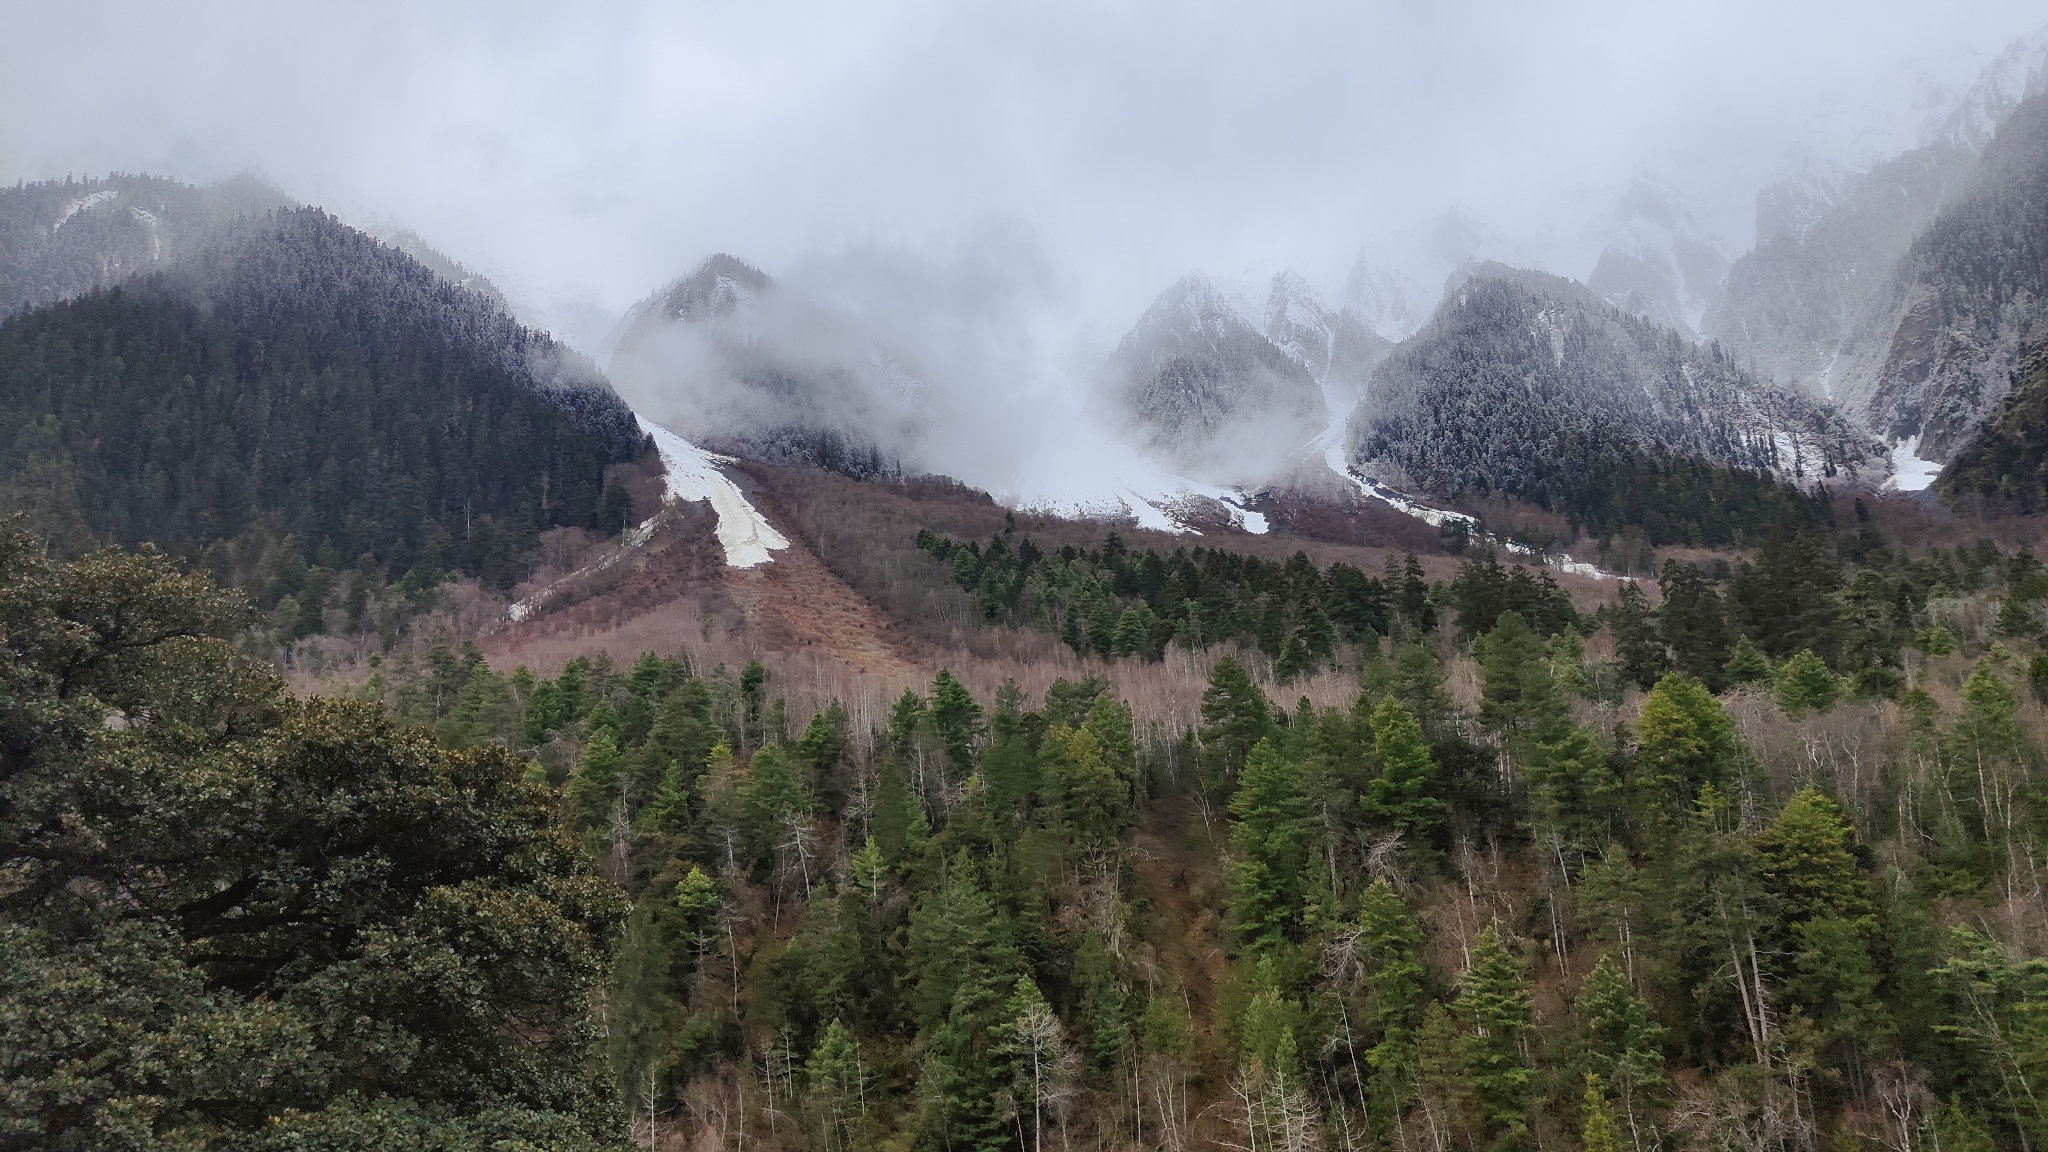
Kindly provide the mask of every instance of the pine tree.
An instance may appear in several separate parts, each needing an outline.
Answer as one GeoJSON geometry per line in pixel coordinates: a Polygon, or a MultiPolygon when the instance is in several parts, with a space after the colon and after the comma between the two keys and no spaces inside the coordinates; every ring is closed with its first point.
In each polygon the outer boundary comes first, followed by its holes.
{"type": "Polygon", "coordinates": [[[1087,632],[1088,645],[1095,654],[1106,661],[1116,657],[1116,627],[1119,616],[1114,598],[1106,594],[1099,594],[1090,610],[1087,632]]]}
{"type": "Polygon", "coordinates": [[[1664,599],[1657,612],[1661,636],[1670,649],[1676,669],[1702,682],[1713,692],[1726,687],[1725,669],[1734,654],[1724,602],[1697,565],[1666,561],[1659,581],[1664,599]]]}
{"type": "Polygon", "coordinates": [[[997,1051],[1012,1063],[1011,1086],[1019,1107],[1031,1108],[1031,1125],[1026,1137],[1031,1152],[1043,1152],[1047,1108],[1059,1108],[1073,1092],[1078,1066],[1059,1021],[1030,977],[1019,977],[1004,1011],[1006,1020],[995,1029],[997,1051]]]}
{"type": "Polygon", "coordinates": [[[1399,1046],[1409,1043],[1407,1032],[1421,998],[1424,970],[1417,951],[1422,939],[1417,919],[1383,877],[1370,884],[1359,896],[1359,946],[1366,965],[1374,1022],[1382,1037],[1381,1044],[1399,1046]]]}
{"type": "Polygon", "coordinates": [[[1645,689],[1650,689],[1664,673],[1667,666],[1666,650],[1657,630],[1654,611],[1636,581],[1623,581],[1614,602],[1608,606],[1607,624],[1614,638],[1616,653],[1625,677],[1645,689]]]}
{"type": "Polygon", "coordinates": [[[1234,819],[1230,832],[1237,856],[1226,865],[1232,894],[1232,915],[1245,939],[1258,949],[1275,948],[1289,938],[1298,926],[1302,895],[1302,871],[1309,861],[1311,828],[1299,767],[1285,758],[1274,740],[1267,737],[1252,748],[1229,806],[1234,819]]]}
{"type": "Polygon", "coordinates": [[[1468,1038],[1460,1033],[1458,1022],[1439,1000],[1430,1002],[1416,1035],[1413,1072],[1413,1091],[1424,1112],[1426,1122],[1435,1135],[1435,1146],[1448,1148],[1470,1144],[1467,1133],[1477,1101],[1468,1065],[1468,1038]]]}
{"type": "Polygon", "coordinates": [[[1619,965],[1603,953],[1581,989],[1576,1006],[1578,1022],[1585,1041],[1589,1080],[1613,1086],[1618,1091],[1631,1132],[1636,1132],[1652,1096],[1664,1086],[1663,1028],[1650,1018],[1648,1007],[1635,994],[1619,965]]]}
{"type": "Polygon", "coordinates": [[[1778,815],[1754,840],[1760,878],[1779,900],[1782,918],[1793,925],[1826,916],[1852,920],[1873,916],[1874,908],[1868,883],[1860,876],[1853,848],[1853,833],[1837,803],[1810,785],[1794,795],[1778,815]]]}
{"type": "Polygon", "coordinates": [[[1673,813],[1690,810],[1692,798],[1704,784],[1718,783],[1733,766],[1738,753],[1733,726],[1717,700],[1698,683],[1680,674],[1667,674],[1645,700],[1637,724],[1636,787],[1654,807],[1673,813]]]}
{"type": "Polygon", "coordinates": [[[950,861],[945,882],[919,900],[912,912],[907,960],[914,989],[913,1010],[929,1057],[927,1072],[942,1104],[940,1117],[953,1142],[976,1146],[998,1146],[1007,1139],[995,1101],[1009,1079],[1010,1067],[997,1050],[996,1029],[1006,1021],[1005,1010],[1020,973],[1010,924],[979,883],[979,870],[963,851],[950,861]]]}
{"type": "Polygon", "coordinates": [[[1203,725],[1198,734],[1204,748],[1214,762],[1219,778],[1227,779],[1236,774],[1254,745],[1266,736],[1272,724],[1269,703],[1242,667],[1232,657],[1224,656],[1213,667],[1200,705],[1203,725]]]}
{"type": "Polygon", "coordinates": [[[619,784],[622,761],[610,729],[599,729],[586,744],[568,781],[564,795],[565,815],[573,828],[584,829],[599,827],[610,819],[614,806],[621,800],[619,784]]]}
{"type": "Polygon", "coordinates": [[[888,865],[879,848],[875,836],[869,835],[863,845],[850,859],[850,869],[857,886],[867,897],[871,904],[879,902],[881,890],[888,877],[888,865]]]}
{"type": "Polygon", "coordinates": [[[840,1019],[834,1018],[821,1035],[805,1065],[805,1074],[812,1101],[828,1137],[828,1147],[850,1148],[858,1120],[866,1111],[866,1078],[863,1072],[858,1044],[840,1019]]]}
{"type": "Polygon", "coordinates": [[[1290,633],[1281,645],[1273,667],[1274,680],[1281,684],[1288,684],[1300,676],[1313,673],[1314,663],[1303,640],[1298,634],[1290,633]]]}
{"type": "Polygon", "coordinates": [[[973,769],[973,746],[985,730],[983,708],[949,670],[941,668],[934,679],[929,714],[956,772],[963,775],[973,769]]]}

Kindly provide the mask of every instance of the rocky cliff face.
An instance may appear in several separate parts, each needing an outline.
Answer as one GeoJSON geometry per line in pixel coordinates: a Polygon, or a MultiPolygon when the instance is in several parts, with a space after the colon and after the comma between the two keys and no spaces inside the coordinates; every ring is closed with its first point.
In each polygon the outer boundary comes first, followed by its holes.
{"type": "Polygon", "coordinates": [[[1707,310],[1718,300],[1728,260],[1676,190],[1639,177],[1616,204],[1611,229],[1597,262],[1586,283],[1593,292],[1618,309],[1674,329],[1693,339],[1707,310]]]}
{"type": "Polygon", "coordinates": [[[1846,340],[1844,386],[1837,391],[1845,407],[1887,438],[1919,437],[1919,455],[1945,462],[1964,446],[2003,399],[2028,350],[2048,340],[2048,92],[2026,100],[2001,123],[1959,196],[1945,206],[1900,258],[1846,340]]]}
{"type": "Polygon", "coordinates": [[[1758,196],[1758,245],[1730,267],[1721,299],[1704,315],[1703,333],[1760,376],[1816,396],[1831,396],[1844,378],[1841,361],[1847,344],[1899,258],[1966,181],[1976,156],[1965,147],[1941,140],[1854,175],[1813,173],[1772,186],[1758,196]]]}

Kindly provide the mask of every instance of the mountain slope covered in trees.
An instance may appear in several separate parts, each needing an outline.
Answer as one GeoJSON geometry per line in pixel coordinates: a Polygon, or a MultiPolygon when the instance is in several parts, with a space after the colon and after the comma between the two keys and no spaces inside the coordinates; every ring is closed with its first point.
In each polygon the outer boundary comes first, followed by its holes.
{"type": "Polygon", "coordinates": [[[1747,375],[1716,346],[1696,346],[1669,329],[1612,308],[1577,283],[1539,273],[1481,264],[1450,290],[1432,321],[1385,360],[1347,428],[1354,467],[1389,464],[1425,490],[1449,496],[1503,494],[1531,500],[1602,536],[1626,524],[1642,525],[1661,541],[1728,542],[1736,531],[1773,520],[1780,505],[1798,498],[1778,482],[1819,481],[1873,466],[1875,447],[1832,410],[1747,375]]]}
{"type": "Polygon", "coordinates": [[[0,325],[0,487],[61,541],[150,542],[189,556],[239,536],[295,536],[308,551],[325,544],[347,562],[366,554],[396,574],[415,566],[489,568],[508,586],[514,560],[547,526],[598,524],[605,469],[645,450],[631,413],[586,360],[515,321],[489,300],[450,285],[407,256],[314,210],[291,210],[246,221],[231,240],[124,284],[16,315],[0,325]]]}
{"type": "Polygon", "coordinates": [[[103,179],[47,181],[0,188],[0,316],[34,305],[55,303],[122,280],[232,238],[238,220],[293,205],[289,196],[250,177],[240,177],[198,188],[156,176],[115,174],[103,179]]]}

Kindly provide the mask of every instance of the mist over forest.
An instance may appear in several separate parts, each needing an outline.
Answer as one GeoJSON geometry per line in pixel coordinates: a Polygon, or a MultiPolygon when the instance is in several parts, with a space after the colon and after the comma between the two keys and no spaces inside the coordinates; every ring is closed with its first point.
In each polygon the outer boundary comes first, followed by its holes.
{"type": "Polygon", "coordinates": [[[118,2],[5,11],[0,113],[0,1148],[29,1150],[866,1152],[2029,1152],[2048,1141],[2048,29],[2022,3],[1637,5],[934,5],[192,5],[176,11],[118,2]]]}

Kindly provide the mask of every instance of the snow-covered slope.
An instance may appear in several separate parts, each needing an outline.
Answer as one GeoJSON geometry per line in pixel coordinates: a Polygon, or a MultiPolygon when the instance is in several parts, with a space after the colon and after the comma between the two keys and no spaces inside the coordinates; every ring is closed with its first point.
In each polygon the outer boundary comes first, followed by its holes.
{"type": "Polygon", "coordinates": [[[1140,527],[1167,532],[1200,532],[1202,525],[1227,525],[1255,534],[1263,534],[1269,529],[1265,516],[1246,507],[1245,493],[1179,476],[1126,444],[1077,428],[1074,434],[1031,460],[1028,473],[1013,478],[992,493],[999,502],[1013,509],[1077,519],[1135,520],[1140,527]]]}
{"type": "MultiPolygon", "coordinates": [[[[653,438],[665,471],[664,504],[687,501],[710,501],[716,520],[715,532],[729,567],[745,569],[772,562],[772,552],[788,548],[790,542],[771,525],[720,466],[733,459],[706,452],[666,429],[636,415],[640,429],[653,438]]],[[[531,618],[563,587],[611,567],[648,542],[663,522],[665,510],[624,533],[616,546],[606,551],[598,560],[511,605],[507,616],[515,623],[531,618]]]]}
{"type": "Polygon", "coordinates": [[[644,417],[639,420],[641,428],[654,439],[666,472],[668,501],[710,501],[717,518],[717,535],[730,567],[749,568],[773,561],[772,552],[789,547],[789,543],[745,497],[738,487],[718,466],[732,459],[708,453],[644,417]]]}

